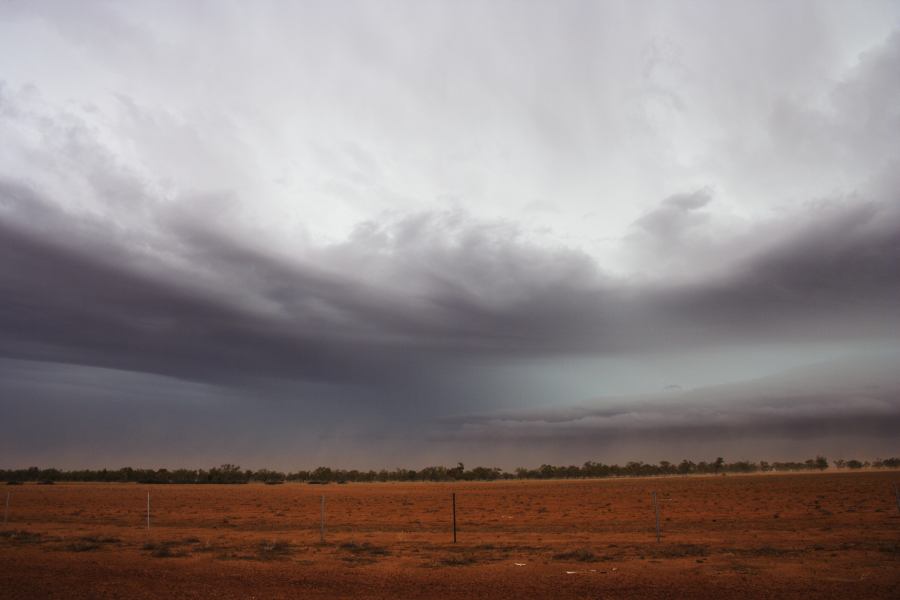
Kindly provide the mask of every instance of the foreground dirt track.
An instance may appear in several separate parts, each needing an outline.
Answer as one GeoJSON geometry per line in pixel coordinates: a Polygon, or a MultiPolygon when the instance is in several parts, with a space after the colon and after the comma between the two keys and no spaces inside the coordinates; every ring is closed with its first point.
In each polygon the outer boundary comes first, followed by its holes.
{"type": "Polygon", "coordinates": [[[9,519],[0,536],[0,596],[5,598],[608,598],[741,597],[900,598],[900,518],[892,486],[900,480],[900,472],[853,473],[582,481],[448,484],[153,486],[151,530],[145,530],[147,485],[27,485],[0,488],[11,493],[9,519]],[[449,492],[457,492],[459,543],[451,544],[449,492]],[[656,543],[651,491],[659,494],[663,538],[656,543]],[[320,495],[326,496],[327,520],[326,543],[319,543],[320,495]]]}

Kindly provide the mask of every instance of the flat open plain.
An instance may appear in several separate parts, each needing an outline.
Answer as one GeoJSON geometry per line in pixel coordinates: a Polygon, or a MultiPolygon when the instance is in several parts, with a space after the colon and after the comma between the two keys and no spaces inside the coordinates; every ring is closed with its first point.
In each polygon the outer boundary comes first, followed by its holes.
{"type": "Polygon", "coordinates": [[[8,521],[0,530],[0,598],[442,598],[810,598],[900,598],[900,514],[892,486],[900,481],[897,471],[558,481],[325,485],[147,486],[131,484],[67,484],[0,487],[3,498],[11,492],[8,521]],[[450,493],[457,493],[458,543],[452,544],[450,493]],[[656,542],[652,491],[658,495],[663,538],[656,542]],[[320,496],[326,496],[326,540],[320,543],[320,496]],[[152,523],[146,530],[146,494],[151,491],[152,523]]]}

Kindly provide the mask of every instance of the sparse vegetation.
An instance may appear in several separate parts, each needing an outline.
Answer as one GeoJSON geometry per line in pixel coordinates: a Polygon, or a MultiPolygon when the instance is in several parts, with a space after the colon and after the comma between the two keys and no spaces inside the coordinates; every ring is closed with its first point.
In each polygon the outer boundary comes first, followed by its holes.
{"type": "Polygon", "coordinates": [[[367,542],[361,543],[351,542],[339,544],[340,549],[357,555],[386,556],[390,554],[389,550],[386,547],[373,545],[367,542]]]}
{"type": "Polygon", "coordinates": [[[77,540],[66,545],[65,549],[72,552],[83,552],[96,550],[100,548],[101,544],[94,542],[83,540],[77,540]]]}
{"type": "Polygon", "coordinates": [[[709,552],[706,546],[695,544],[673,544],[654,548],[650,551],[653,557],[659,558],[703,557],[707,556],[709,552]]]}
{"type": "Polygon", "coordinates": [[[102,544],[112,544],[119,543],[122,541],[118,538],[109,536],[86,536],[79,539],[88,542],[102,544]]]}
{"type": "Polygon", "coordinates": [[[37,533],[24,530],[8,530],[4,531],[0,531],[0,538],[4,538],[10,541],[23,544],[32,543],[38,543],[42,541],[42,536],[37,533]]]}
{"type": "MultiPolygon", "coordinates": [[[[519,479],[564,479],[734,473],[806,471],[823,471],[829,468],[829,462],[823,455],[803,461],[770,462],[739,461],[728,463],[721,456],[710,462],[683,460],[678,464],[663,460],[657,464],[634,461],[621,465],[589,461],[581,465],[557,466],[545,464],[533,469],[521,468],[508,472],[496,467],[475,467],[467,470],[462,462],[453,467],[431,466],[418,470],[398,468],[393,470],[366,471],[337,469],[319,467],[311,471],[303,470],[287,473],[265,469],[244,471],[238,465],[226,464],[210,469],[133,469],[128,467],[116,470],[81,470],[65,471],[35,467],[13,470],[0,470],[0,481],[6,481],[8,485],[16,485],[26,482],[52,483],[58,481],[87,482],[137,482],[149,484],[240,484],[259,482],[274,485],[289,481],[317,484],[356,482],[397,481],[481,481],[519,479]]],[[[833,466],[838,469],[884,468],[900,469],[900,457],[861,462],[855,459],[833,461],[833,466]]]]}
{"type": "Polygon", "coordinates": [[[592,562],[596,562],[598,559],[594,552],[586,548],[582,548],[556,554],[552,557],[556,560],[567,561],[592,562]]]}
{"type": "Polygon", "coordinates": [[[439,564],[445,566],[466,566],[478,563],[478,559],[473,554],[467,553],[457,554],[444,557],[439,560],[439,564]]]}
{"type": "Polygon", "coordinates": [[[294,552],[293,545],[285,541],[270,540],[265,540],[260,542],[257,548],[257,555],[260,560],[274,560],[287,557],[294,552]]]}
{"type": "Polygon", "coordinates": [[[900,555],[900,543],[896,542],[886,542],[881,544],[878,548],[879,551],[892,554],[900,555]]]}
{"type": "Polygon", "coordinates": [[[86,552],[101,549],[104,545],[113,544],[118,544],[121,540],[118,538],[107,536],[84,536],[65,545],[63,549],[73,552],[86,552]]]}
{"type": "Polygon", "coordinates": [[[146,543],[142,546],[143,550],[149,551],[150,556],[157,558],[169,558],[190,556],[188,552],[180,547],[181,543],[177,541],[169,540],[171,541],[151,542],[146,543]]]}

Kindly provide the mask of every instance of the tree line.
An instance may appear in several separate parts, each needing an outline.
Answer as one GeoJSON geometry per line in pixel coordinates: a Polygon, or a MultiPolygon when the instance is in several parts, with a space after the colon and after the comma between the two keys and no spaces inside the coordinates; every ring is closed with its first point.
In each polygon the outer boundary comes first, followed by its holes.
{"type": "MultiPolygon", "coordinates": [[[[453,467],[431,466],[419,470],[398,468],[391,470],[350,470],[321,467],[311,470],[284,472],[266,469],[250,470],[229,463],[209,469],[136,469],[129,467],[111,470],[62,470],[54,468],[0,469],[0,481],[13,482],[129,482],[163,484],[241,484],[255,482],[275,484],[287,481],[313,483],[446,481],[480,481],[526,479],[563,479],[708,474],[807,471],[823,471],[830,468],[829,461],[824,457],[797,462],[738,461],[729,463],[720,457],[712,461],[695,462],[687,460],[676,463],[661,461],[656,464],[632,461],[623,466],[589,461],[580,466],[557,466],[545,464],[533,469],[517,468],[512,473],[496,467],[475,467],[467,470],[462,462],[453,467]]],[[[831,467],[838,469],[884,468],[900,468],[900,457],[870,461],[849,460],[839,459],[832,462],[831,467]]]]}

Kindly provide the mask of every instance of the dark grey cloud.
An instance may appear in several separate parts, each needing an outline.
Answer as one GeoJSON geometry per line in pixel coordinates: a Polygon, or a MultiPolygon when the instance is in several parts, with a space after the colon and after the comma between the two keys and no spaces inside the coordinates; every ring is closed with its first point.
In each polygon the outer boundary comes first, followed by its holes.
{"type": "MultiPolygon", "coordinates": [[[[339,331],[332,335],[323,334],[313,313],[301,315],[285,329],[285,322],[235,307],[209,290],[205,294],[191,288],[188,281],[159,280],[130,271],[126,265],[116,265],[115,255],[94,255],[29,235],[4,224],[0,226],[3,272],[0,285],[4,300],[0,325],[3,333],[0,351],[7,357],[81,364],[172,375],[195,380],[210,380],[278,376],[297,378],[354,380],[356,369],[374,368],[386,357],[374,353],[366,368],[350,357],[340,357],[339,331]]],[[[313,296],[323,286],[323,282],[294,273],[289,284],[313,296]]],[[[240,258],[238,248],[221,247],[215,260],[236,262],[240,258]]],[[[366,353],[368,344],[364,338],[353,341],[360,353],[366,353]]],[[[260,261],[259,268],[275,268],[260,261]]],[[[291,301],[301,302],[300,294],[291,301]]]]}
{"type": "MultiPolygon", "coordinates": [[[[819,333],[837,337],[882,336],[889,338],[897,335],[898,315],[893,300],[900,292],[900,280],[894,275],[900,266],[898,238],[900,234],[900,214],[895,203],[865,203],[848,206],[833,205],[821,207],[821,214],[813,213],[787,235],[736,266],[730,273],[696,288],[679,290],[670,299],[676,312],[687,317],[689,323],[701,323],[709,333],[718,330],[727,335],[754,337],[780,336],[802,338],[819,333]]],[[[758,232],[763,235],[776,233],[778,227],[758,232]]]]}
{"type": "MultiPolygon", "coordinates": [[[[486,357],[544,356],[570,353],[603,354],[700,347],[731,342],[827,341],[849,337],[893,339],[900,331],[900,279],[900,217],[895,206],[873,203],[833,204],[797,226],[783,225],[790,232],[720,276],[689,284],[637,283],[604,276],[589,257],[571,250],[539,248],[518,238],[514,226],[476,223],[459,213],[417,215],[389,225],[368,224],[348,241],[295,261],[243,245],[197,225],[181,223],[166,230],[167,255],[151,268],[143,266],[149,260],[100,232],[100,225],[58,214],[36,192],[4,182],[0,197],[8,215],[0,222],[2,311],[0,352],[7,357],[69,362],[173,375],[197,380],[267,377],[345,381],[395,376],[414,364],[423,369],[448,361],[486,357]],[[25,224],[37,216],[42,223],[37,229],[25,224]],[[188,264],[190,269],[166,266],[170,262],[188,264]],[[216,286],[202,282],[214,275],[216,286]]],[[[665,200],[661,210],[692,210],[697,201],[665,200]]]]}

